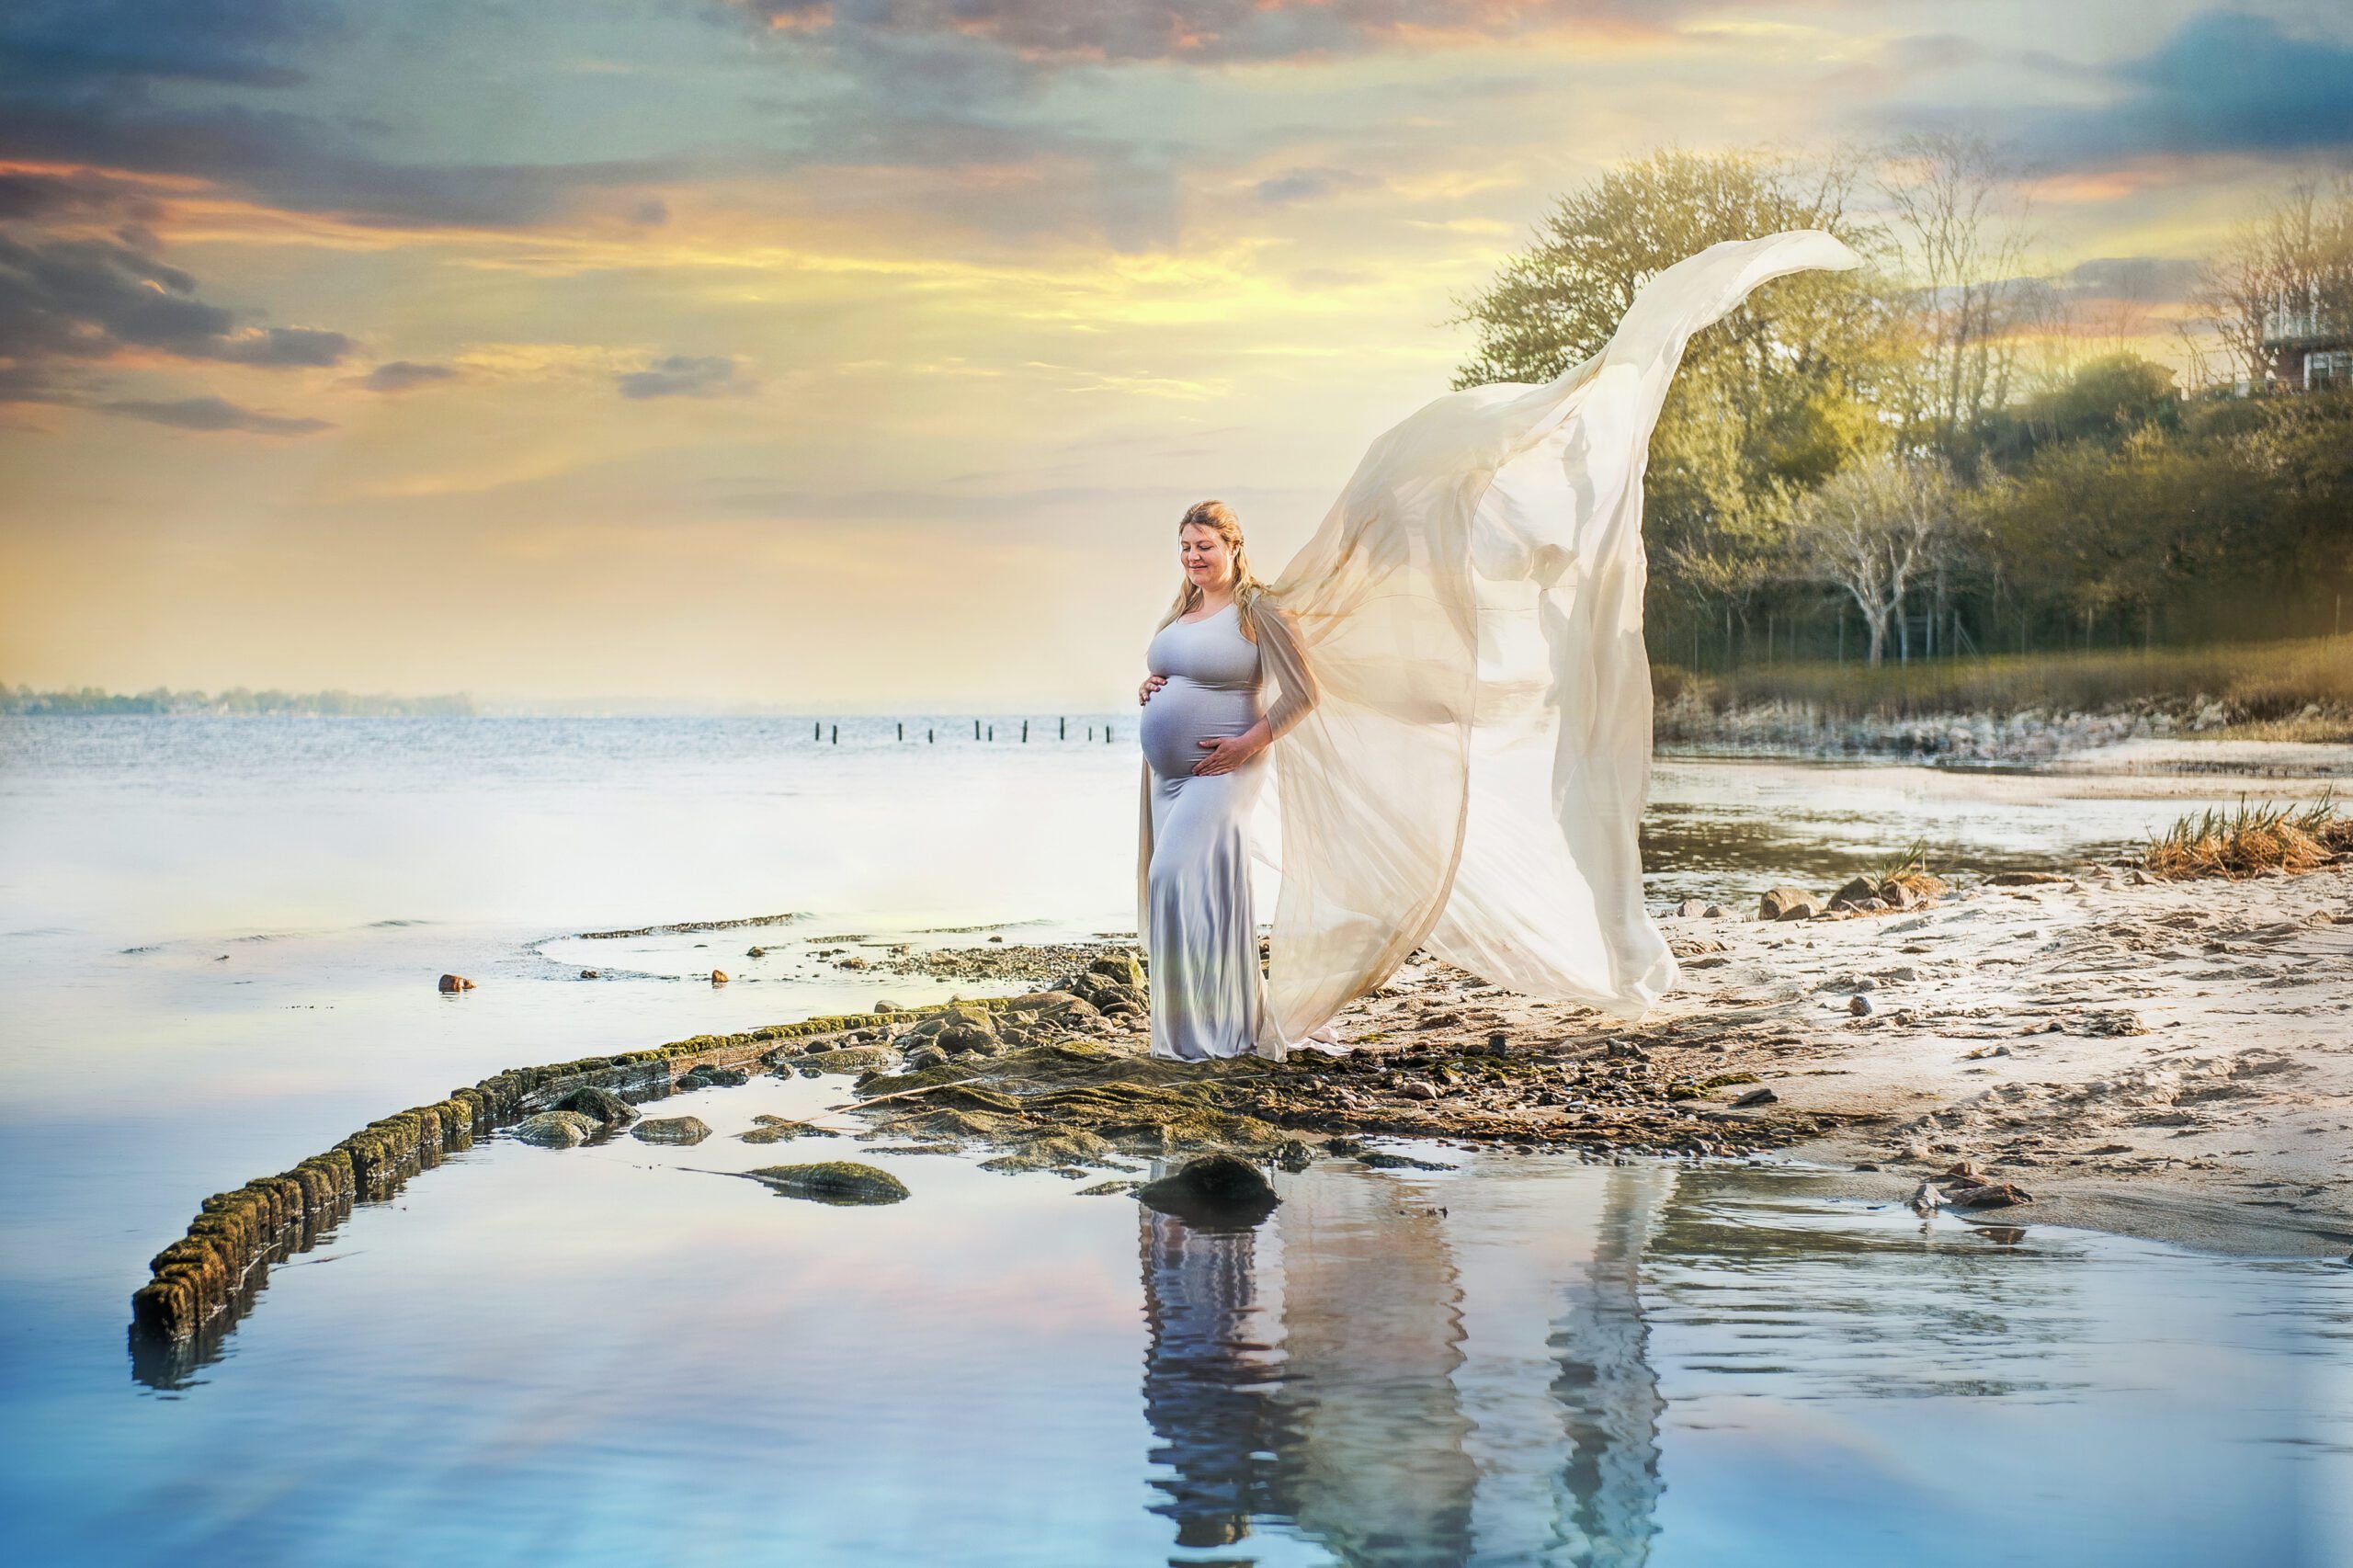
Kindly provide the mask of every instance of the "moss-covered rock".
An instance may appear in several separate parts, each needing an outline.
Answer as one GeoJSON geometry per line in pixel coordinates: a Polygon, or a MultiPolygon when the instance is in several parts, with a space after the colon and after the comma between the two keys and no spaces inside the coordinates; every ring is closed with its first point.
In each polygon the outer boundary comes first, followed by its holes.
{"type": "Polygon", "coordinates": [[[603,1125],[592,1117],[572,1110],[550,1110],[528,1118],[511,1129],[510,1135],[520,1142],[544,1147],[566,1148],[577,1146],[603,1131],[603,1125]]]}
{"type": "Polygon", "coordinates": [[[1199,1227],[1209,1229],[1255,1226],[1269,1216],[1280,1201],[1264,1175],[1253,1164],[1230,1154],[1205,1155],[1187,1162],[1178,1171],[1139,1187],[1137,1197],[1149,1207],[1199,1227]]]}
{"type": "Polygon", "coordinates": [[[589,1117],[606,1128],[625,1127],[638,1119],[639,1112],[618,1096],[608,1090],[592,1085],[583,1085],[558,1101],[554,1108],[576,1112],[589,1117]]]}
{"type": "Polygon", "coordinates": [[[740,1141],[755,1144],[769,1144],[804,1137],[833,1138],[844,1136],[836,1131],[770,1115],[754,1117],[755,1127],[738,1135],[740,1141]]]}
{"type": "Polygon", "coordinates": [[[900,1202],[911,1196],[908,1188],[892,1174],[872,1166],[847,1161],[831,1161],[755,1169],[742,1174],[785,1196],[839,1205],[887,1204],[900,1202]]]}
{"type": "Polygon", "coordinates": [[[691,1115],[672,1118],[649,1119],[639,1122],[631,1131],[634,1138],[650,1143],[690,1146],[700,1142],[710,1136],[711,1131],[706,1123],[691,1115]]]}

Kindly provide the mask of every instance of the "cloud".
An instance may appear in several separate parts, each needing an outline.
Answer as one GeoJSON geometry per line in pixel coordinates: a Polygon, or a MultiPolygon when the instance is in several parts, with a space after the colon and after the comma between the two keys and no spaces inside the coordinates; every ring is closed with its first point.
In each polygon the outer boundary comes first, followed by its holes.
{"type": "Polygon", "coordinates": [[[656,360],[646,369],[620,374],[615,380],[622,397],[632,399],[683,396],[704,397],[746,393],[756,389],[756,382],[744,377],[733,357],[671,355],[656,360]]]}
{"type": "Polygon", "coordinates": [[[2107,105],[2042,113],[2027,119],[2020,138],[2030,152],[2069,166],[2148,153],[2291,153],[2353,145],[2353,47],[2324,38],[2290,36],[2268,17],[2211,11],[2188,20],[2148,54],[2106,66],[2100,74],[2118,90],[2107,105]]]}
{"type": "Polygon", "coordinates": [[[124,400],[99,403],[92,405],[106,413],[191,431],[210,433],[240,432],[283,437],[308,435],[334,427],[330,422],[313,418],[285,416],[245,408],[217,396],[206,395],[169,401],[124,400]]]}
{"type": "Polygon", "coordinates": [[[44,83],[182,81],[270,87],[292,85],[305,77],[283,58],[286,51],[333,36],[343,28],[343,12],[328,0],[12,0],[0,17],[0,78],[44,83]]]}
{"type": "Polygon", "coordinates": [[[368,390],[381,392],[401,392],[455,379],[458,373],[454,368],[444,364],[395,360],[377,365],[361,379],[361,385],[368,390]]]}
{"type": "Polygon", "coordinates": [[[20,362],[38,358],[102,360],[133,349],[156,350],[184,358],[273,368],[332,366],[353,347],[352,340],[341,333],[308,327],[239,328],[233,311],[198,300],[196,278],[141,248],[106,239],[52,239],[28,243],[0,234],[0,355],[20,362]]]}
{"type": "Polygon", "coordinates": [[[2201,264],[2192,259],[2141,256],[2097,258],[2082,262],[2069,270],[2060,281],[2063,291],[2081,299],[2127,301],[2143,304],[2179,303],[2188,301],[2199,281],[2201,264]]]}
{"type": "Polygon", "coordinates": [[[1379,177],[1344,169],[1318,167],[1296,169],[1259,181],[1254,189],[1260,202],[1272,206],[1282,206],[1302,201],[1319,199],[1345,191],[1377,188],[1386,183],[1379,177]]]}
{"type": "Polygon", "coordinates": [[[1024,60],[1046,62],[1195,62],[1205,63],[1347,57],[1385,50],[1495,42],[1581,27],[1621,32],[1658,33],[1687,6],[1667,0],[734,0],[742,9],[788,44],[825,46],[866,37],[955,37],[981,40],[1024,60]]]}

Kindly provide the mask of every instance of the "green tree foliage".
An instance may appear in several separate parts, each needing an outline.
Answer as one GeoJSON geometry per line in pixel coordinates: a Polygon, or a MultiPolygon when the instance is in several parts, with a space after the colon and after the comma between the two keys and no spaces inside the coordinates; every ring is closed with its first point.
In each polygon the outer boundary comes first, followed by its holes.
{"type": "MultiPolygon", "coordinates": [[[[2168,368],[2131,353],[2109,353],[2034,385],[2020,379],[2021,343],[2069,329],[2035,305],[2058,294],[2022,284],[2017,209],[1999,157],[1978,141],[1917,139],[1893,148],[1867,183],[1846,163],[1812,167],[1760,154],[1661,152],[1614,169],[1559,199],[1526,250],[1462,306],[1476,340],[1456,384],[1551,380],[1597,350],[1648,277],[1712,243],[1805,226],[1839,233],[1871,263],[1859,273],[1802,275],[1773,283],[1692,343],[1653,439],[1646,488],[1652,642],[1657,657],[1722,665],[1778,651],[1865,658],[2297,635],[2337,630],[2353,592],[2353,392],[2336,390],[2249,397],[2184,392],[2168,368]],[[1884,228],[1859,217],[1849,200],[1859,187],[1878,191],[1891,218],[1884,228]]],[[[2331,312],[2337,256],[2353,233],[2353,185],[2299,187],[2234,244],[2256,258],[2289,255],[2299,307],[2331,312]]],[[[2251,334],[2275,273],[2225,250],[2240,269],[2237,331],[2251,334]]]]}

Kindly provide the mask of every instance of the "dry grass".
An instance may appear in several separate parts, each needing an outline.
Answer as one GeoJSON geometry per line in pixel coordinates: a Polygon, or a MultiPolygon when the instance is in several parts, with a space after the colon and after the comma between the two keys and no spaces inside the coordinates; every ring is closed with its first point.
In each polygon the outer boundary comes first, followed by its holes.
{"type": "Polygon", "coordinates": [[[2211,810],[2177,820],[2168,831],[2153,838],[2143,862],[2148,874],[2170,880],[2218,877],[2236,880],[2274,870],[2300,872],[2329,864],[2339,855],[2353,850],[2353,818],[2339,813],[2326,796],[2304,807],[2241,804],[2234,811],[2211,810]]]}
{"type": "Polygon", "coordinates": [[[1888,890],[1900,886],[1922,903],[1949,891],[1949,884],[1931,870],[1927,839],[1917,838],[1905,847],[1872,865],[1862,874],[1880,889],[1881,897],[1890,897],[1888,890]]]}
{"type": "Polygon", "coordinates": [[[1811,708],[1831,717],[1893,717],[2039,710],[2091,713],[2161,709],[2188,714],[2216,703],[2234,724],[2282,723],[2311,728],[2292,739],[2353,738],[2353,634],[2341,636],[2201,648],[2013,655],[1868,666],[1856,662],[1792,664],[1699,675],[1669,665],[1657,666],[1654,688],[1661,703],[1697,699],[1719,712],[1778,703],[1811,708]]]}

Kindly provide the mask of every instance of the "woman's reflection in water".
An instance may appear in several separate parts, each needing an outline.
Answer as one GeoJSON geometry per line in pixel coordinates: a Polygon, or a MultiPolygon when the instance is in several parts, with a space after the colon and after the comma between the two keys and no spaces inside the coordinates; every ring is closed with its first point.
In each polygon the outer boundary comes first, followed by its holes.
{"type": "Polygon", "coordinates": [[[1282,1208],[1257,1230],[1209,1231],[1144,1210],[1142,1253],[1150,1342],[1143,1390],[1165,1515],[1184,1549],[1234,1545],[1257,1523],[1295,1531],[1349,1564],[1638,1563],[1646,1559],[1657,1488],[1657,1399],[1636,1287],[1643,1241],[1674,1175],[1647,1169],[1612,1172],[1586,1227],[1551,1193],[1499,1174],[1419,1190],[1383,1175],[1324,1165],[1284,1183],[1282,1208]],[[1556,1233],[1564,1220],[1581,1233],[1544,1245],[1519,1233],[1540,1223],[1556,1233]]]}

